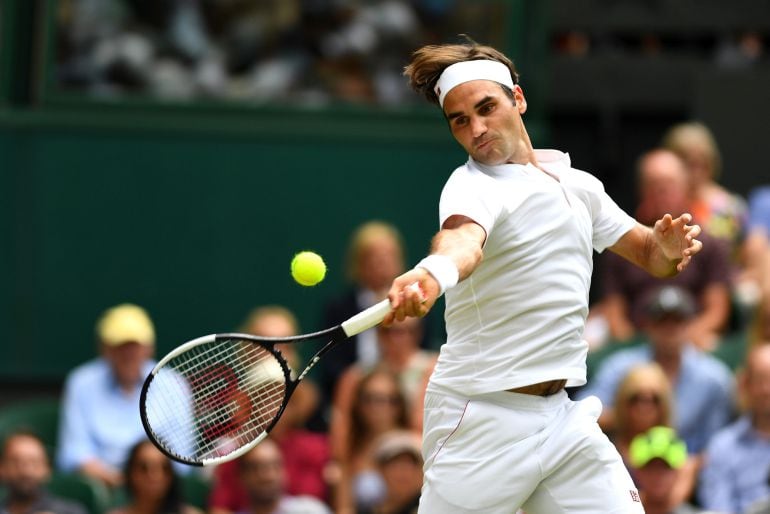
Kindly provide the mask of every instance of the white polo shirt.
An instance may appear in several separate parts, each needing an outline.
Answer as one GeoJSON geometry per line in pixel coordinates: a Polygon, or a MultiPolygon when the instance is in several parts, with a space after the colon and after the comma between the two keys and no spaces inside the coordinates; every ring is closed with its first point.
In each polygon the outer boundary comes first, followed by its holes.
{"type": "Polygon", "coordinates": [[[447,292],[445,314],[447,335],[428,389],[467,395],[483,394],[558,379],[567,379],[570,386],[585,384],[587,344],[582,337],[588,306],[588,296],[593,265],[593,249],[600,252],[612,245],[635,225],[635,220],[622,211],[605,192],[602,183],[590,174],[571,168],[568,155],[554,150],[537,150],[537,163],[551,175],[530,164],[486,166],[471,159],[453,172],[443,189],[439,207],[441,224],[452,215],[468,216],[484,228],[487,234],[482,261],[471,275],[447,292]]]}

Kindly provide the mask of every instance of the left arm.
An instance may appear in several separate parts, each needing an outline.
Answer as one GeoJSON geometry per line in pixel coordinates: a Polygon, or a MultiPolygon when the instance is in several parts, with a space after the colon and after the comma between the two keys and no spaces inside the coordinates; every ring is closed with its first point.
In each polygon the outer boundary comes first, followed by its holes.
{"type": "Polygon", "coordinates": [[[668,277],[673,276],[685,269],[693,256],[701,250],[703,244],[695,238],[700,234],[701,230],[698,225],[688,225],[692,219],[691,214],[684,214],[675,219],[670,214],[666,214],[651,228],[638,223],[615,243],[609,249],[645,270],[652,275],[658,277],[668,277]]]}

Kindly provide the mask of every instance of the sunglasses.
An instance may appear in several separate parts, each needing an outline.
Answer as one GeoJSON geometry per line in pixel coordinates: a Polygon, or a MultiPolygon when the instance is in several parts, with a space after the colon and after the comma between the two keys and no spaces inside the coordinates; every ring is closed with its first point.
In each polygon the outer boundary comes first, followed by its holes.
{"type": "Polygon", "coordinates": [[[134,469],[143,473],[147,473],[159,469],[167,473],[171,473],[172,469],[171,464],[167,462],[162,462],[142,460],[137,460],[134,464],[134,469]]]}
{"type": "Polygon", "coordinates": [[[636,405],[644,403],[657,405],[658,407],[661,403],[661,398],[659,394],[655,393],[635,393],[628,397],[628,403],[631,405],[636,405]]]}
{"type": "Polygon", "coordinates": [[[399,404],[400,398],[398,395],[394,394],[372,393],[364,393],[361,398],[362,399],[362,403],[367,404],[390,405],[395,406],[399,404]]]}

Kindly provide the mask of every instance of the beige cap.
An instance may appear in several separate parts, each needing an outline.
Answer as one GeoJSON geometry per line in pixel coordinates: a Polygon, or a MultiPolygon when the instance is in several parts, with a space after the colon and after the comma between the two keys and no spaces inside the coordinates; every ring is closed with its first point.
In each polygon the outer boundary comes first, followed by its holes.
{"type": "Polygon", "coordinates": [[[140,307],[132,304],[121,304],[107,310],[98,321],[96,327],[96,333],[99,340],[104,344],[111,346],[116,346],[126,343],[133,342],[148,346],[154,345],[155,339],[155,333],[153,324],[146,311],[140,307]]]}
{"type": "Polygon", "coordinates": [[[379,439],[374,450],[374,456],[377,462],[381,464],[385,463],[398,456],[405,454],[412,455],[417,461],[421,460],[421,439],[419,435],[412,431],[400,430],[393,430],[382,435],[379,439]]]}

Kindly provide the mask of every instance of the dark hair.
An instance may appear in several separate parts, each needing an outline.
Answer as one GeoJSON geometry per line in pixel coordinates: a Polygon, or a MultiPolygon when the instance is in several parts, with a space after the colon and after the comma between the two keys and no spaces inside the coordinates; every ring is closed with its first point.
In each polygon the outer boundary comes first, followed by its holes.
{"type": "MultiPolygon", "coordinates": [[[[439,100],[434,88],[443,71],[449,66],[459,62],[475,60],[492,60],[500,62],[509,68],[514,84],[518,84],[519,76],[512,61],[501,52],[489,46],[480,45],[467,36],[463,36],[467,42],[459,44],[428,45],[414,51],[412,62],[405,68],[404,73],[409,79],[410,86],[432,103],[439,105],[439,100]]],[[[511,90],[504,86],[507,95],[512,99],[513,95],[511,90]]]]}
{"type": "Polygon", "coordinates": [[[397,403],[396,424],[400,427],[407,427],[408,423],[408,417],[406,400],[400,389],[398,378],[395,374],[384,370],[376,369],[371,371],[361,378],[355,390],[351,413],[351,433],[349,447],[352,451],[356,451],[360,449],[368,436],[368,427],[364,426],[362,412],[362,406],[364,399],[366,387],[373,379],[379,376],[384,376],[390,379],[396,386],[397,403]]]}
{"type": "MultiPolygon", "coordinates": [[[[171,482],[157,513],[158,514],[178,514],[183,512],[184,502],[182,497],[180,481],[173,468],[169,459],[164,456],[167,461],[171,475],[171,482]]],[[[126,489],[130,498],[136,498],[136,489],[131,477],[131,473],[136,466],[139,452],[145,445],[155,446],[148,440],[141,440],[131,447],[126,461],[124,466],[125,484],[126,489]]]]}

